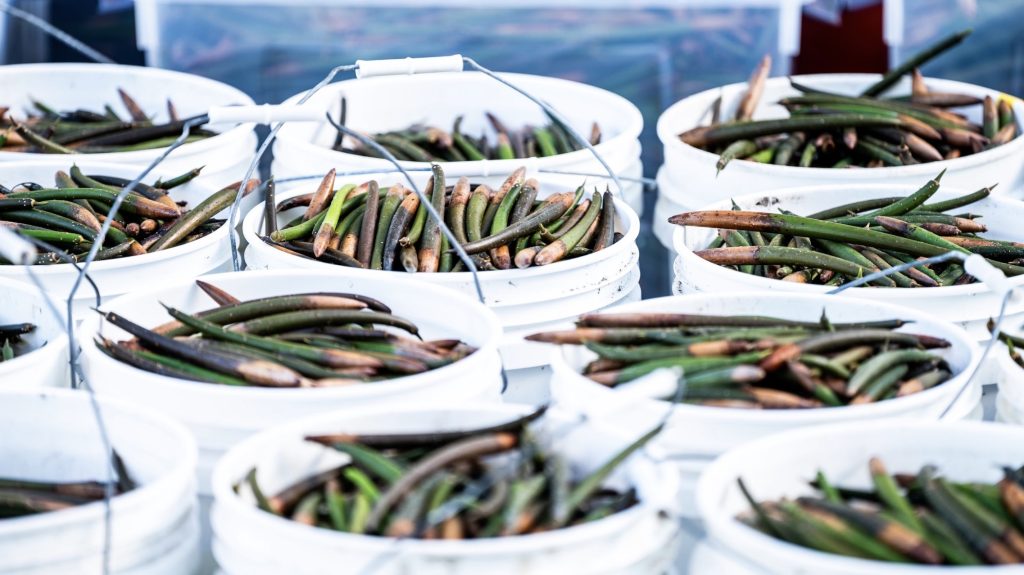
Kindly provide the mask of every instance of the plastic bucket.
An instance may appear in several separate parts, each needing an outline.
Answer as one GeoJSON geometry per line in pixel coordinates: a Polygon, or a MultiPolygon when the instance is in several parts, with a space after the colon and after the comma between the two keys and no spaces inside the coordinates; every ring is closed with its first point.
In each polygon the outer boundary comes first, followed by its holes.
{"type": "MultiPolygon", "coordinates": [[[[1002,298],[980,283],[966,285],[915,289],[874,287],[852,288],[841,292],[842,296],[896,304],[926,312],[960,325],[977,341],[988,340],[989,334],[985,325],[988,319],[998,314],[1002,298]]],[[[674,248],[678,255],[674,293],[715,292],[735,290],[785,291],[797,294],[823,294],[834,288],[824,286],[787,282],[746,274],[710,263],[697,256],[693,251],[706,248],[714,233],[714,229],[678,226],[674,238],[674,248]]],[[[863,199],[910,194],[922,184],[923,180],[914,188],[903,185],[852,185],[794,188],[736,197],[735,201],[742,209],[775,212],[781,208],[802,215],[849,202],[855,198],[863,199]]],[[[970,206],[972,212],[981,214],[989,230],[984,236],[1024,242],[1024,229],[1019,225],[1024,213],[1024,203],[1001,197],[989,197],[970,206]]],[[[1024,299],[1016,299],[1008,306],[1005,320],[1011,325],[1024,318],[1024,299]]],[[[969,192],[945,186],[934,196],[934,200],[948,199],[969,192]]],[[[730,209],[731,203],[727,201],[709,206],[704,209],[730,209]]],[[[1013,286],[1024,285],[1024,275],[1009,280],[1013,286]]]]}
{"type": "Polygon", "coordinates": [[[722,550],[706,541],[702,541],[696,545],[690,558],[688,575],[767,575],[763,571],[731,552],[722,550]]]}
{"type": "MultiPolygon", "coordinates": [[[[1010,356],[1006,345],[1000,341],[995,343],[990,353],[999,367],[997,406],[997,413],[1001,421],[1020,425],[1024,423],[1024,370],[1010,356]]],[[[1003,326],[1002,331],[1012,331],[1003,326]]]]}
{"type": "MultiPolygon", "coordinates": [[[[174,104],[180,117],[185,118],[204,113],[212,106],[254,104],[252,98],[232,86],[195,75],[161,69],[131,66],[77,63],[12,65],[0,67],[0,85],[4,86],[3,106],[9,106],[13,115],[20,119],[32,106],[32,99],[37,99],[57,110],[76,109],[102,110],[104,105],[109,104],[123,116],[117,88],[122,88],[135,99],[146,114],[155,114],[155,122],[168,121],[166,103],[169,98],[174,104]]],[[[223,186],[241,179],[253,155],[257,140],[252,124],[232,125],[211,124],[204,127],[219,133],[213,137],[183,145],[161,163],[160,168],[169,178],[204,165],[204,178],[212,186],[223,186]]],[[[75,158],[88,158],[92,161],[144,167],[161,154],[163,149],[82,155],[75,158]]],[[[0,151],[0,162],[21,162],[39,159],[40,154],[0,151]]]]}
{"type": "MultiPolygon", "coordinates": [[[[31,349],[9,361],[0,362],[0,390],[42,387],[66,387],[68,383],[68,346],[64,323],[53,316],[43,297],[34,286],[0,278],[0,324],[33,323],[37,328],[21,338],[31,349]]],[[[64,312],[59,304],[57,310],[64,312]]]]}
{"type": "MultiPolygon", "coordinates": [[[[546,266],[481,272],[479,278],[487,306],[497,314],[505,333],[501,348],[506,369],[530,368],[546,364],[546,352],[535,344],[523,341],[522,336],[567,323],[580,314],[614,305],[630,295],[639,284],[639,252],[636,242],[640,227],[636,213],[620,200],[616,200],[620,229],[625,236],[610,247],[595,253],[546,266]]],[[[262,227],[263,207],[262,203],[249,212],[242,223],[244,238],[249,244],[244,255],[248,269],[304,269],[328,271],[335,277],[358,281],[380,278],[414,279],[457,290],[475,299],[477,295],[471,274],[467,272],[422,274],[349,268],[293,256],[268,246],[259,239],[258,230],[262,227]]],[[[583,179],[554,176],[538,175],[541,197],[576,188],[583,179]]],[[[398,174],[370,174],[340,181],[363,181],[374,179],[384,185],[404,181],[398,174]]],[[[277,193],[278,200],[309,192],[317,186],[315,182],[277,193]]],[[[300,213],[299,209],[282,212],[278,217],[281,225],[300,213]]],[[[428,174],[414,171],[413,177],[419,187],[425,185],[428,174]]],[[[486,183],[500,183],[508,174],[499,177],[472,179],[486,183]]]]}
{"type": "MultiPolygon", "coordinates": [[[[229,227],[225,224],[212,233],[198,240],[156,253],[94,262],[88,273],[97,286],[104,301],[111,297],[143,290],[159,281],[169,281],[228,269],[230,257],[227,234],[229,227]]],[[[73,159],[66,156],[42,158],[31,155],[32,161],[0,163],[0,183],[13,183],[35,181],[44,185],[52,182],[56,171],[70,169],[72,161],[86,172],[129,178],[137,177],[140,172],[138,167],[121,163],[115,164],[99,162],[90,157],[77,157],[73,159]]],[[[37,276],[62,310],[78,274],[74,266],[67,264],[33,266],[31,272],[37,276]]],[[[203,175],[186,185],[174,189],[171,196],[176,200],[184,200],[194,207],[216,190],[203,175]]],[[[76,294],[74,309],[76,320],[82,320],[96,304],[95,294],[88,283],[83,281],[76,294]]],[[[30,282],[25,266],[0,265],[0,278],[30,282]]],[[[168,178],[180,174],[161,165],[145,180],[150,183],[160,177],[168,178]]],[[[226,217],[226,210],[218,216],[226,217]]]]}
{"type": "Polygon", "coordinates": [[[756,499],[771,500],[811,493],[806,481],[820,469],[838,485],[869,488],[868,459],[876,455],[893,472],[915,472],[927,463],[937,465],[940,474],[954,481],[998,481],[1002,476],[999,466],[1024,461],[1024,430],[1017,427],[975,422],[951,422],[877,421],[852,423],[796,430],[761,439],[728,452],[706,470],[698,486],[698,503],[711,543],[725,552],[739,556],[760,567],[767,574],[827,573],[831,575],[907,575],[945,573],[976,575],[995,573],[1021,573],[1022,567],[949,567],[893,564],[831,555],[783,542],[748,527],[735,519],[736,514],[750,509],[735,483],[741,476],[756,499]]]}
{"type": "MultiPolygon", "coordinates": [[[[550,389],[551,368],[549,363],[529,367],[509,368],[507,360],[505,363],[508,386],[502,397],[504,402],[537,405],[549,403],[551,398],[550,389]]],[[[638,286],[628,295],[605,310],[617,306],[642,301],[642,287],[638,286]]],[[[521,345],[533,347],[536,353],[546,358],[547,350],[541,349],[542,345],[524,341],[521,345]]],[[[563,325],[547,327],[543,329],[572,329],[574,324],[570,321],[566,321],[563,325]]],[[[538,330],[528,332],[524,331],[523,335],[534,333],[538,330]]],[[[507,352],[503,355],[512,355],[507,352]]]]}
{"type": "Polygon", "coordinates": [[[567,409],[590,414],[629,433],[637,433],[672,409],[668,428],[656,440],[656,446],[668,452],[681,475],[681,506],[683,513],[692,516],[695,510],[693,492],[698,476],[715,457],[735,446],[777,431],[839,421],[866,422],[881,419],[937,419],[964,385],[969,385],[948,415],[947,420],[967,417],[980,404],[981,390],[976,383],[968,383],[968,377],[979,361],[979,347],[962,329],[916,310],[879,303],[831,296],[776,293],[735,292],[658,298],[615,308],[615,312],[694,313],[728,315],[765,315],[803,321],[818,321],[824,311],[833,322],[865,321],[899,318],[911,322],[903,330],[946,338],[953,346],[943,352],[955,375],[941,385],[914,395],[865,405],[801,410],[743,410],[680,404],[672,406],[666,401],[638,398],[599,384],[581,375],[582,368],[596,356],[582,346],[564,346],[551,351],[552,377],[551,386],[554,402],[567,409]]]}
{"type": "MultiPolygon", "coordinates": [[[[662,114],[657,125],[658,135],[664,146],[665,185],[658,193],[690,209],[760,190],[769,190],[799,185],[862,184],[906,184],[919,186],[945,168],[944,185],[975,189],[998,181],[997,194],[1016,190],[1024,183],[1024,138],[1020,137],[1005,145],[980,153],[951,160],[896,167],[860,169],[803,168],[742,161],[733,161],[716,176],[718,155],[685,144],[678,138],[679,134],[708,121],[711,104],[722,95],[722,118],[731,117],[746,89],[745,82],[704,91],[676,103],[662,114]]],[[[824,74],[793,77],[800,83],[827,91],[856,95],[881,77],[873,74],[824,74]]],[[[800,94],[789,83],[789,78],[772,78],[767,81],[760,106],[754,115],[758,119],[787,117],[785,109],[776,103],[781,98],[800,94]]],[[[935,91],[960,93],[983,97],[987,95],[998,98],[1001,92],[959,82],[927,78],[927,86],[935,91]]],[[[981,106],[969,107],[968,118],[980,124],[981,106]]],[[[1014,99],[1013,106],[1019,122],[1024,121],[1024,104],[1014,99]]],[[[909,94],[909,79],[904,79],[892,93],[909,94]]]]}
{"type": "MultiPolygon", "coordinates": [[[[196,450],[194,441],[181,425],[149,410],[100,397],[99,404],[113,448],[122,456],[139,488],[111,499],[111,573],[122,575],[176,575],[193,573],[197,565],[198,525],[195,512],[195,479],[196,450]]],[[[0,462],[0,476],[55,481],[74,481],[106,478],[107,458],[88,396],[83,392],[51,390],[5,392],[0,395],[0,432],[11,441],[4,442],[0,462]]],[[[60,511],[0,521],[0,572],[18,575],[64,573],[101,573],[105,506],[101,501],[60,511]]]]}
{"type": "MultiPolygon", "coordinates": [[[[232,485],[256,466],[262,487],[272,493],[300,478],[340,463],[335,454],[303,441],[304,434],[344,430],[358,433],[436,431],[490,425],[524,414],[533,408],[524,406],[480,404],[463,406],[402,404],[357,411],[353,410],[324,414],[265,432],[234,448],[220,460],[214,474],[214,553],[225,574],[266,575],[286,572],[301,575],[326,572],[360,574],[372,569],[376,575],[411,573],[419,575],[518,574],[606,573],[647,575],[664,572],[671,561],[678,528],[676,521],[663,514],[674,479],[671,467],[640,455],[630,459],[610,479],[615,485],[636,487],[640,502],[637,506],[592,523],[538,534],[462,541],[406,540],[339,533],[302,525],[261,511],[233,491],[232,485]]],[[[633,439],[595,423],[582,424],[552,412],[540,424],[539,436],[552,440],[552,447],[566,456],[575,475],[594,470],[633,439]]]]}
{"type": "MultiPolygon", "coordinates": [[[[219,456],[246,437],[269,427],[326,410],[410,400],[445,398],[452,402],[497,400],[501,388],[500,359],[496,350],[501,331],[492,312],[461,294],[419,282],[398,281],[394,278],[379,277],[354,280],[316,271],[262,271],[211,275],[202,278],[243,300],[274,295],[328,291],[363,293],[378,298],[390,306],[396,315],[408,318],[419,325],[424,338],[459,337],[479,350],[461,361],[439,369],[384,382],[328,389],[282,389],[225,386],[180,380],[143,371],[110,358],[94,345],[93,338],[101,328],[99,315],[87,318],[80,330],[83,364],[88,379],[98,392],[151,407],[183,422],[193,432],[199,444],[199,493],[209,493],[209,476],[219,456]]],[[[105,305],[105,310],[118,313],[145,327],[163,324],[168,317],[161,303],[186,311],[213,308],[213,304],[191,279],[165,284],[155,289],[126,295],[105,305]]],[[[110,339],[124,339],[126,334],[104,322],[102,333],[110,339]]]]}
{"type": "MultiPolygon", "coordinates": [[[[337,119],[342,95],[347,99],[347,127],[367,133],[404,129],[417,121],[449,129],[457,116],[464,115],[463,131],[469,134],[492,133],[484,113],[493,112],[513,130],[527,124],[544,125],[550,121],[539,107],[522,95],[479,72],[455,72],[370,78],[344,81],[324,87],[303,106],[316,106],[337,119]],[[438,98],[418,97],[425,94],[444,95],[438,98]]],[[[522,74],[501,74],[500,76],[550,105],[565,117],[572,127],[586,136],[596,120],[603,133],[602,142],[595,147],[617,176],[639,178],[642,174],[640,136],[644,119],[636,106],[620,96],[605,90],[569,80],[522,74]]],[[[330,170],[386,170],[392,167],[388,161],[331,150],[337,131],[327,123],[287,123],[279,133],[274,145],[274,173],[279,177],[305,175],[330,170]]],[[[531,171],[550,170],[605,174],[605,170],[587,149],[543,158],[474,161],[443,163],[445,173],[452,177],[510,173],[521,165],[527,165],[531,171]]],[[[643,210],[642,186],[637,182],[623,182],[623,199],[639,213],[643,210]]],[[[401,162],[405,167],[428,167],[427,163],[401,162]]],[[[295,104],[305,93],[290,97],[285,104],[295,104]]]]}

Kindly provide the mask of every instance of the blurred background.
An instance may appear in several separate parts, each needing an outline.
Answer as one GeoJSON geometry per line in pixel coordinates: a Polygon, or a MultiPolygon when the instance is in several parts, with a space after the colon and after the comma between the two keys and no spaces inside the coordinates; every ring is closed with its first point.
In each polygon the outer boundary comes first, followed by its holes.
{"type": "MultiPolygon", "coordinates": [[[[773,75],[831,72],[881,72],[937,38],[971,25],[975,31],[962,46],[925,67],[927,75],[970,82],[1024,96],[1024,0],[541,0],[167,0],[5,0],[10,4],[46,19],[120,63],[156,66],[207,76],[237,86],[259,102],[279,102],[319,81],[333,66],[358,60],[462,53],[495,70],[555,76],[587,83],[618,93],[636,104],[644,114],[643,159],[646,175],[651,178],[663,160],[654,127],[660,112],[681,98],[712,87],[745,80],[763,54],[773,55],[773,75]]],[[[0,14],[0,63],[82,61],[84,57],[24,23],[0,14]]],[[[640,235],[644,297],[667,295],[669,282],[662,245],[649,233],[640,235]]],[[[643,226],[649,231],[654,194],[648,192],[643,226]]]]}

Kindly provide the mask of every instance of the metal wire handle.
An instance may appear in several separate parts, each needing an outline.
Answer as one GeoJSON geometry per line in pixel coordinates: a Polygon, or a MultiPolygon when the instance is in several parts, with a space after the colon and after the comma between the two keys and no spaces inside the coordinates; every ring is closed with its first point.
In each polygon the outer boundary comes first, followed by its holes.
{"type": "MultiPolygon", "coordinates": [[[[967,263],[971,255],[960,252],[951,251],[940,255],[924,259],[908,262],[869,274],[846,283],[827,293],[831,295],[839,294],[847,289],[864,285],[881,278],[913,268],[955,260],[967,263]]],[[[950,411],[974,380],[984,364],[1000,332],[1008,304],[1015,291],[1022,286],[1011,286],[1007,285],[1000,286],[1005,292],[1001,300],[998,316],[991,330],[992,334],[985,346],[978,362],[964,384],[960,386],[953,398],[940,414],[938,419],[943,419],[950,411]]],[[[990,275],[985,282],[994,281],[990,275]]]]}

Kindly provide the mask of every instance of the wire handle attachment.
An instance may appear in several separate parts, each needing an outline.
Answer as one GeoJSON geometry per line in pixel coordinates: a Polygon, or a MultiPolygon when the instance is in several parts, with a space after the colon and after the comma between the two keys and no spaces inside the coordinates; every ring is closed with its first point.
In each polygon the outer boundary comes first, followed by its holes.
{"type": "Polygon", "coordinates": [[[229,123],[236,124],[245,123],[268,124],[275,122],[322,122],[322,114],[311,108],[299,105],[277,105],[266,104],[262,105],[238,106],[219,106],[211,107],[207,113],[210,123],[229,123]]]}
{"type": "Polygon", "coordinates": [[[461,72],[463,68],[463,57],[458,54],[453,55],[434,57],[410,57],[398,59],[366,60],[357,60],[356,78],[366,78],[378,76],[407,75],[446,72],[461,72]]]}

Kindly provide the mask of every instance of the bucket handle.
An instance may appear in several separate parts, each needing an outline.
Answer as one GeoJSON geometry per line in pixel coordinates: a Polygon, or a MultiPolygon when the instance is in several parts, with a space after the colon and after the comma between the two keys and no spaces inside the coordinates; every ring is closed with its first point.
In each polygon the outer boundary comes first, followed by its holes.
{"type": "Polygon", "coordinates": [[[998,314],[991,330],[992,334],[984,348],[982,354],[970,375],[956,393],[953,398],[940,414],[939,419],[945,418],[978,374],[996,341],[1010,300],[1017,296],[1019,287],[1011,285],[1002,271],[992,265],[981,255],[950,251],[941,255],[909,262],[869,274],[840,286],[827,293],[833,295],[850,288],[859,286],[884,277],[916,267],[953,260],[961,261],[966,273],[981,281],[991,291],[1000,297],[1000,305],[998,314]]]}

